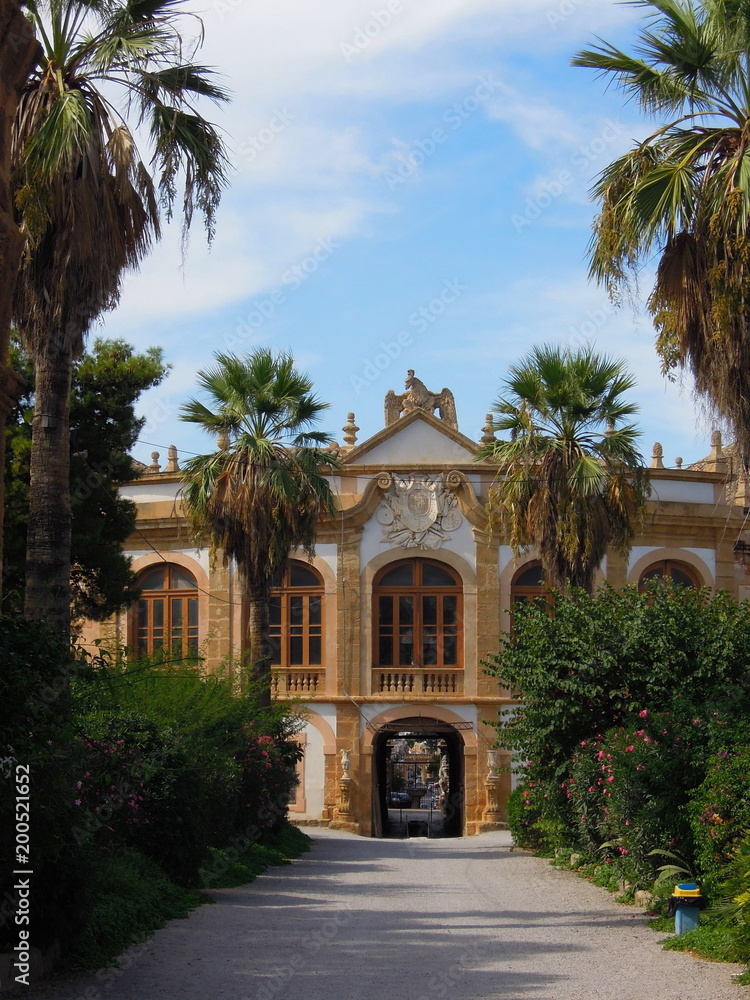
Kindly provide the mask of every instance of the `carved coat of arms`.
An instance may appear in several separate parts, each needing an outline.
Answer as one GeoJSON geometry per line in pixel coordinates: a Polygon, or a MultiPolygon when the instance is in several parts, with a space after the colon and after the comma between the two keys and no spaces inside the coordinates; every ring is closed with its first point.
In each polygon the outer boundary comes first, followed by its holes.
{"type": "Polygon", "coordinates": [[[457,499],[452,490],[447,487],[443,476],[433,479],[425,475],[413,475],[407,478],[392,477],[392,487],[384,497],[376,516],[383,529],[383,541],[406,548],[436,549],[440,547],[450,531],[454,531],[460,524],[462,519],[457,499]]]}

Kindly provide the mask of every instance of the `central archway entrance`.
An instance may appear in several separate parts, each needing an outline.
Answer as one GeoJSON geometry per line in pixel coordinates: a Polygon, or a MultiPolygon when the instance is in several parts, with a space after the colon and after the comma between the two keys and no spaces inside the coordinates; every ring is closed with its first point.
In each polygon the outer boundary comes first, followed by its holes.
{"type": "Polygon", "coordinates": [[[464,829],[464,743],[459,727],[441,720],[422,717],[412,717],[386,722],[379,727],[373,741],[373,836],[402,838],[415,836],[442,837],[462,837],[464,829]]]}

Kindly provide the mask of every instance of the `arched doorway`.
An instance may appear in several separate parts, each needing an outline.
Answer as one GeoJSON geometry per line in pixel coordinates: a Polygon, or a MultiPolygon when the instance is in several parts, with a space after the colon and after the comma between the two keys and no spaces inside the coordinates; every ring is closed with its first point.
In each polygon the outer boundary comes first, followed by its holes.
{"type": "Polygon", "coordinates": [[[380,726],[373,740],[373,756],[372,835],[376,837],[455,837],[464,835],[464,741],[460,731],[460,725],[423,717],[412,717],[387,722],[380,726]]]}

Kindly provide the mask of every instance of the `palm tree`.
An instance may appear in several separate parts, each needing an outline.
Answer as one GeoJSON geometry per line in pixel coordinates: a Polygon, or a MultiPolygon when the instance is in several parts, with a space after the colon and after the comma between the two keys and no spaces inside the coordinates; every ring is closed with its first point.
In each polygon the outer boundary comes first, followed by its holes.
{"type": "Polygon", "coordinates": [[[636,384],[621,361],[597,354],[590,348],[575,351],[554,346],[535,347],[526,358],[511,368],[495,406],[495,430],[510,432],[510,439],[484,445],[477,460],[491,460],[501,468],[490,494],[489,515],[507,529],[515,554],[533,545],[537,548],[548,585],[564,591],[569,584],[592,592],[593,576],[609,546],[627,552],[633,533],[633,517],[643,505],[648,489],[641,458],[634,445],[639,432],[627,420],[638,408],[621,397],[636,384]]]}
{"type": "MultiPolygon", "coordinates": [[[[0,468],[4,467],[6,441],[5,424],[21,392],[22,381],[9,365],[12,297],[24,244],[24,240],[15,218],[11,185],[10,136],[20,93],[25,82],[38,59],[38,44],[24,17],[17,0],[0,0],[0,65],[4,66],[0,84],[0,468]]],[[[5,493],[3,476],[0,476],[0,568],[3,564],[3,532],[5,493]]],[[[0,576],[0,597],[3,582],[0,576]]]]}
{"type": "Polygon", "coordinates": [[[603,170],[592,191],[601,204],[590,248],[591,274],[617,297],[645,264],[658,257],[656,280],[648,302],[658,330],[657,344],[666,374],[677,364],[693,373],[698,394],[710,412],[729,426],[746,457],[750,452],[750,9],[746,0],[638,0],[652,16],[640,32],[635,56],[604,42],[577,54],[573,65],[594,68],[614,82],[647,113],[660,119],[659,129],[603,170]]]}
{"type": "Polygon", "coordinates": [[[124,270],[137,266],[160,233],[160,212],[171,217],[180,184],[184,238],[197,207],[212,238],[215,212],[227,174],[223,142],[214,127],[194,109],[196,98],[222,101],[227,97],[206,68],[184,58],[177,0],[30,0],[25,5],[41,43],[42,54],[21,95],[13,132],[13,185],[18,218],[26,237],[26,249],[15,291],[14,315],[25,345],[34,358],[36,371],[25,611],[30,618],[45,618],[66,634],[69,630],[70,513],[68,412],[72,363],[93,320],[117,304],[124,270]],[[141,158],[128,122],[111,103],[115,93],[123,96],[123,114],[132,113],[134,125],[147,127],[151,148],[150,169],[141,158]]]}
{"type": "Polygon", "coordinates": [[[321,517],[334,515],[334,498],[324,471],[339,464],[327,446],[332,440],[327,434],[310,429],[328,405],[313,395],[310,377],[296,370],[292,356],[259,349],[246,357],[217,353],[215,367],[198,373],[199,386],[208,394],[210,406],[193,399],[182,407],[181,419],[197,424],[218,439],[218,451],[189,459],[183,466],[184,504],[198,537],[209,533],[213,549],[221,549],[225,562],[231,559],[236,563],[249,602],[248,638],[250,664],[261,681],[261,693],[266,703],[270,703],[269,593],[294,548],[302,548],[309,557],[313,556],[316,531],[321,517]]]}

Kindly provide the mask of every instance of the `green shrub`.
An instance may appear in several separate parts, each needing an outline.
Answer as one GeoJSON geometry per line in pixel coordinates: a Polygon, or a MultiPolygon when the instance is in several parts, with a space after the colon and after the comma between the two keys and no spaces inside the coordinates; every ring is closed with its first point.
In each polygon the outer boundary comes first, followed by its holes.
{"type": "Polygon", "coordinates": [[[626,878],[641,882],[652,878],[656,865],[649,855],[652,850],[667,848],[688,858],[692,858],[692,837],[685,809],[691,790],[701,778],[701,754],[696,752],[692,730],[668,713],[653,714],[643,709],[638,728],[611,730],[601,738],[584,741],[573,759],[570,778],[565,785],[580,843],[588,852],[596,852],[606,845],[610,856],[619,859],[626,878]]]}
{"type": "Polygon", "coordinates": [[[689,807],[692,831],[696,847],[696,861],[709,894],[713,894],[732,861],[734,852],[750,827],[750,748],[745,741],[743,728],[740,742],[732,731],[725,731],[725,742],[723,748],[715,752],[709,760],[706,775],[702,783],[694,790],[689,807]]]}
{"type": "Polygon", "coordinates": [[[210,901],[205,895],[179,887],[169,880],[159,867],[133,849],[120,848],[109,856],[101,855],[94,865],[89,893],[89,904],[83,928],[64,955],[63,965],[69,968],[93,969],[109,965],[129,946],[144,939],[171,919],[185,917],[192,908],[210,901]]]}
{"type": "Polygon", "coordinates": [[[17,929],[13,925],[13,889],[15,862],[15,828],[9,818],[15,815],[17,779],[28,775],[30,815],[29,820],[33,867],[30,886],[34,905],[34,943],[45,949],[57,938],[61,925],[75,932],[86,884],[86,866],[81,864],[78,847],[69,833],[75,821],[71,777],[76,771],[81,755],[70,710],[70,681],[87,669],[43,622],[27,622],[19,617],[0,614],[0,808],[0,947],[1,952],[17,943],[17,929]]]}
{"type": "Polygon", "coordinates": [[[523,786],[519,786],[512,791],[507,801],[507,819],[510,831],[515,845],[524,849],[537,850],[542,846],[542,836],[538,826],[539,812],[534,806],[523,786]]]}

